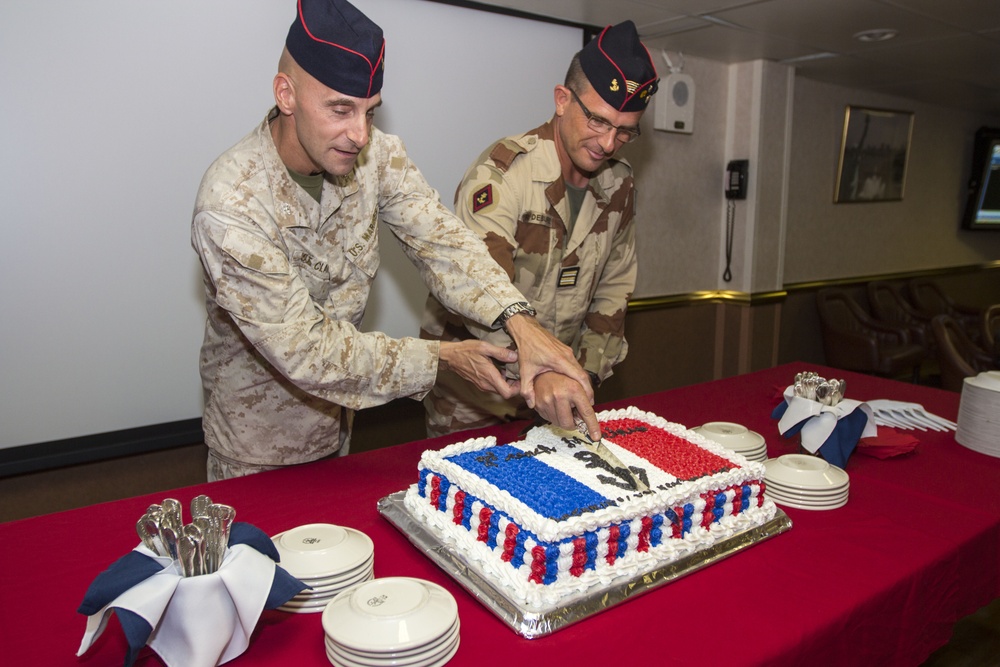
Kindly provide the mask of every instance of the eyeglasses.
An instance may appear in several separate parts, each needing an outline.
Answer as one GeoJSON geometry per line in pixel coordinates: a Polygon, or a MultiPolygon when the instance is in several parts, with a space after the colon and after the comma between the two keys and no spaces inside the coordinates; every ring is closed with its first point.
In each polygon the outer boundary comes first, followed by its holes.
{"type": "Polygon", "coordinates": [[[583,112],[587,120],[587,124],[590,129],[600,134],[605,134],[613,130],[615,131],[615,138],[622,143],[630,143],[636,140],[640,135],[639,127],[627,128],[614,125],[607,120],[591,112],[584,104],[574,90],[568,89],[583,112]]]}

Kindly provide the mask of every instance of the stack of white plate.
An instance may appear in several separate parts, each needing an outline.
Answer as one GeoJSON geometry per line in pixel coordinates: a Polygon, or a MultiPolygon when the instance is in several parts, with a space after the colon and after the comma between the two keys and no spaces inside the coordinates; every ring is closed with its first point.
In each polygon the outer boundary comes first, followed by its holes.
{"type": "Polygon", "coordinates": [[[766,442],[763,436],[739,424],[728,422],[710,422],[691,430],[700,434],[700,435],[742,455],[752,461],[765,461],[767,457],[766,442]]]}
{"type": "Polygon", "coordinates": [[[328,524],[306,524],[275,535],[272,540],[280,556],[280,565],[293,576],[311,587],[299,593],[278,609],[294,613],[319,613],[340,592],[356,584],[371,580],[373,575],[374,550],[372,541],[366,534],[351,528],[328,524]]]}
{"type": "Polygon", "coordinates": [[[849,476],[844,470],[829,463],[820,457],[802,454],[787,454],[774,459],[766,460],[765,468],[766,495],[776,503],[800,509],[817,510],[826,510],[839,508],[847,503],[849,491],[849,476]]]}
{"type": "Polygon", "coordinates": [[[448,591],[434,583],[419,579],[400,577],[388,577],[361,583],[343,591],[325,609],[322,617],[327,655],[332,664],[341,667],[440,667],[453,657],[459,646],[459,621],[456,601],[448,591]]]}
{"type": "Polygon", "coordinates": [[[957,442],[972,450],[995,457],[1000,457],[1000,371],[988,371],[964,379],[955,438],[957,442]]]}

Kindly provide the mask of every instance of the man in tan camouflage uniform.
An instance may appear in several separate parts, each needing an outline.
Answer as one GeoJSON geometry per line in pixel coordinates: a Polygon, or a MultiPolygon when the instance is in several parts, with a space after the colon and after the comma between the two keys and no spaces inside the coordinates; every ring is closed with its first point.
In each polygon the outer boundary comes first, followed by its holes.
{"type": "Polygon", "coordinates": [[[588,378],[568,348],[537,324],[528,305],[477,238],[447,210],[407,156],[401,141],[374,128],[371,121],[380,100],[384,46],[381,29],[345,0],[300,0],[273,83],[276,105],[259,126],[210,166],[199,189],[192,227],[192,242],[202,261],[208,317],[200,361],[205,396],[204,431],[209,450],[208,475],[210,481],[305,462],[348,450],[353,411],[404,396],[422,398],[445,368],[474,383],[477,388],[510,397],[520,392],[550,418],[571,428],[573,411],[585,415],[592,435],[599,435],[588,378]],[[478,341],[455,344],[358,332],[378,263],[378,220],[387,223],[435,296],[470,320],[509,331],[517,343],[517,352],[478,341]],[[517,361],[532,370],[519,382],[509,383],[494,364],[517,361]],[[533,384],[536,374],[565,378],[569,393],[533,384]]]}
{"type": "MultiPolygon", "coordinates": [[[[564,84],[555,87],[555,114],[549,122],[527,133],[501,140],[488,148],[468,170],[456,194],[456,212],[463,221],[486,242],[491,254],[536,309],[539,322],[572,348],[595,388],[627,354],[623,323],[636,276],[634,237],[634,184],[630,164],[613,156],[622,146],[638,137],[640,118],[658,84],[655,68],[631,20],[604,30],[573,58],[564,84]]],[[[454,373],[445,373],[424,400],[429,435],[436,435],[533,415],[524,400],[481,391],[454,373]]],[[[422,321],[422,338],[455,341],[479,338],[503,347],[511,342],[502,331],[492,331],[451,312],[431,294],[422,321]]]]}

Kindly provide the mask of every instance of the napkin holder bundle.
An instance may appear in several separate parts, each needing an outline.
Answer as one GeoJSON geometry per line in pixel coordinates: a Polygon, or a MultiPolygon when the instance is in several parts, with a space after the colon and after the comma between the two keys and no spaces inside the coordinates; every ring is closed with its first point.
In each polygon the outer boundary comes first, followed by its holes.
{"type": "Polygon", "coordinates": [[[129,646],[124,665],[131,667],[143,646],[148,644],[169,667],[210,667],[227,662],[243,653],[249,645],[251,634],[263,610],[279,607],[307,586],[276,565],[280,557],[268,536],[250,524],[234,522],[228,549],[217,572],[193,577],[183,577],[175,561],[158,555],[141,545],[115,562],[91,584],[78,611],[88,616],[86,630],[77,656],[82,655],[104,631],[111,613],[116,612],[129,646]]]}
{"type": "Polygon", "coordinates": [[[784,400],[772,411],[772,418],[777,419],[779,431],[786,439],[800,434],[802,447],[811,454],[817,454],[833,465],[843,468],[861,438],[876,436],[877,430],[872,409],[868,404],[845,398],[835,405],[829,406],[810,399],[795,395],[794,386],[789,386],[783,393],[784,400]]]}

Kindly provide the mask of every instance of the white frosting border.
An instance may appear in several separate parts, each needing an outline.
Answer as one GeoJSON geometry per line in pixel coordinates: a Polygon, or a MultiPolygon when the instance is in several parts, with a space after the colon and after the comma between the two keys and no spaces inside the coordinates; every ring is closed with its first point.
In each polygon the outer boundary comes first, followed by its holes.
{"type": "MultiPolygon", "coordinates": [[[[530,558],[517,568],[499,558],[503,552],[503,538],[498,538],[496,547],[491,548],[477,539],[478,534],[454,523],[451,513],[437,510],[418,491],[415,483],[409,487],[403,499],[406,509],[447,547],[464,557],[514,600],[531,608],[539,608],[555,604],[572,594],[585,592],[593,587],[607,585],[617,580],[628,579],[708,547],[739,532],[761,525],[774,518],[778,508],[766,497],[761,507],[751,507],[737,515],[727,515],[706,529],[696,522],[685,538],[677,539],[665,534],[659,545],[640,553],[630,544],[627,553],[610,566],[602,559],[606,552],[603,541],[594,570],[586,570],[579,578],[561,570],[555,582],[544,586],[530,581],[530,558]]],[[[671,527],[663,526],[664,533],[669,533],[671,527]]]]}
{"type": "MultiPolygon", "coordinates": [[[[518,517],[521,526],[544,541],[555,542],[609,525],[647,516],[664,513],[668,509],[681,505],[700,494],[763,479],[766,470],[761,462],[751,462],[741,455],[718,444],[679,424],[669,422],[659,416],[631,406],[623,409],[603,411],[597,415],[599,421],[634,419],[662,429],[737,465],[735,469],[701,478],[695,481],[684,483],[673,489],[649,494],[638,494],[613,507],[608,507],[560,522],[542,516],[506,491],[498,488],[445,458],[490,447],[497,443],[494,437],[478,438],[454,444],[439,450],[428,450],[422,454],[418,470],[427,469],[444,477],[463,490],[511,516],[518,517]]],[[[536,429],[552,429],[547,426],[541,426],[536,429]]]]}

